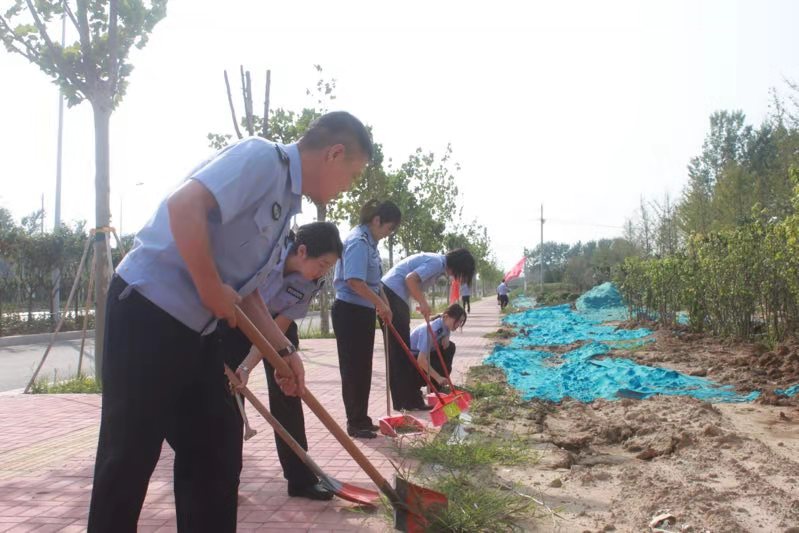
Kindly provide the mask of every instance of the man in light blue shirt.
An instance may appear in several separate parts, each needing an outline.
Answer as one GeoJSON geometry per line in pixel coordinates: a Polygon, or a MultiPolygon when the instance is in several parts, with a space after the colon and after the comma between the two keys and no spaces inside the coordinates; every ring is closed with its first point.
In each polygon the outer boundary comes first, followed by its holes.
{"type": "Polygon", "coordinates": [[[510,291],[507,285],[503,279],[497,288],[498,300],[501,307],[503,310],[509,303],[509,295],[508,297],[510,291]]]}
{"type": "Polygon", "coordinates": [[[290,216],[299,210],[301,194],[323,204],[348,188],[372,155],[371,137],[361,122],[348,113],[334,112],[320,117],[296,144],[280,145],[258,138],[246,138],[222,150],[193,170],[180,187],[161,203],[155,215],[139,233],[133,250],[125,257],[113,279],[108,294],[101,423],[88,527],[89,531],[134,531],[152,472],[165,439],[175,451],[175,493],[178,531],[235,532],[241,448],[235,403],[226,390],[222,358],[212,346],[217,319],[223,319],[235,328],[236,305],[240,306],[278,352],[286,358],[292,374],[275,376],[284,393],[296,396],[304,392],[304,368],[293,346],[276,326],[257,289],[280,257],[290,216]]]}

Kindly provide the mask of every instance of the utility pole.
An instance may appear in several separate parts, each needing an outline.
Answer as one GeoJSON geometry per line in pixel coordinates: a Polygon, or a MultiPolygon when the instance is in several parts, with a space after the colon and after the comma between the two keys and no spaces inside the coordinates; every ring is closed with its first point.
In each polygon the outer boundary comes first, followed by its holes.
{"type": "MultiPolygon", "coordinates": [[[[61,223],[61,193],[62,171],[63,128],[64,112],[64,100],[62,91],[59,88],[59,107],[58,118],[57,151],[56,186],[55,197],[54,220],[54,232],[59,230],[61,223]]],[[[56,268],[52,274],[53,292],[53,311],[57,321],[60,317],[60,269],[56,268]]],[[[65,13],[62,13],[62,26],[61,43],[62,51],[65,47],[65,34],[66,28],[65,13]]]]}
{"type": "Polygon", "coordinates": [[[541,204],[540,227],[540,289],[543,296],[544,276],[544,246],[543,229],[545,220],[543,214],[543,204],[541,204]]]}

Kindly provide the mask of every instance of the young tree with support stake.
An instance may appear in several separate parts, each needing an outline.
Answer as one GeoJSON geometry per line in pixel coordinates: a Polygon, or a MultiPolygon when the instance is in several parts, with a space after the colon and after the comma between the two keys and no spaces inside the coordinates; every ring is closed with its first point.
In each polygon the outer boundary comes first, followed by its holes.
{"type": "Polygon", "coordinates": [[[74,0],[14,0],[11,6],[0,15],[0,38],[8,51],[22,56],[36,65],[60,87],[70,107],[87,100],[92,105],[95,130],[95,209],[97,233],[94,245],[96,257],[96,327],[95,370],[98,381],[102,374],[102,353],[104,334],[106,295],[111,276],[110,250],[106,228],[110,226],[110,185],[109,128],[111,114],[124,96],[132,67],[127,58],[132,47],[143,48],[156,24],[165,17],[167,0],[126,0],[74,0]],[[79,40],[64,47],[50,37],[48,26],[65,14],[79,34],[79,40]]]}

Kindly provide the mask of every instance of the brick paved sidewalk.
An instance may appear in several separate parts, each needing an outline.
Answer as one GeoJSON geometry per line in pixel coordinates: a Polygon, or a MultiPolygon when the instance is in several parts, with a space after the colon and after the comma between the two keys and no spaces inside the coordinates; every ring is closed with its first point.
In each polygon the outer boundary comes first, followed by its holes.
{"type": "MultiPolygon", "coordinates": [[[[100,397],[95,395],[15,395],[0,395],[0,532],[76,532],[85,531],[99,421],[100,397]]],[[[287,497],[286,486],[276,454],[271,430],[262,418],[250,414],[250,421],[259,434],[245,443],[243,472],[239,499],[238,530],[279,531],[384,531],[392,529],[380,516],[353,511],[353,504],[337,499],[325,503],[287,497]]],[[[335,343],[334,339],[302,340],[308,387],[343,426],[344,420],[335,343]]],[[[152,477],[139,523],[139,531],[175,531],[174,500],[172,490],[172,450],[165,443],[160,461],[152,477]]],[[[489,350],[484,334],[496,328],[499,316],[495,300],[489,297],[474,304],[465,330],[452,335],[457,347],[455,366],[456,382],[465,369],[480,362],[489,350]]],[[[341,480],[372,487],[372,482],[306,407],[306,422],[311,455],[326,473],[341,480]]],[[[397,457],[391,439],[380,437],[371,441],[357,441],[364,452],[388,480],[394,478],[390,460],[397,457]]],[[[385,383],[382,338],[379,332],[376,336],[375,359],[370,415],[376,419],[385,414],[385,383]]],[[[261,372],[255,373],[250,387],[266,401],[265,377],[261,372]]]]}

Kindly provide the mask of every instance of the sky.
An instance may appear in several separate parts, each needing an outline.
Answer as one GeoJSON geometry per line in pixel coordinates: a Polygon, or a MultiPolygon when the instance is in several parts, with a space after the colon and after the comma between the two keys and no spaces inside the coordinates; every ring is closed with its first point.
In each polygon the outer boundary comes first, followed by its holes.
{"type": "MultiPolygon", "coordinates": [[[[323,65],[325,76],[337,79],[335,108],[348,110],[371,126],[387,157],[399,164],[418,147],[440,154],[449,142],[462,169],[456,173],[464,224],[475,220],[486,227],[499,265],[507,270],[540,239],[540,205],[544,205],[544,240],[571,242],[618,236],[641,202],[679,196],[686,180],[686,164],[700,151],[712,111],[741,109],[755,126],[769,113],[771,87],[786,93],[785,79],[799,80],[799,32],[795,31],[799,2],[770,0],[734,1],[493,1],[487,3],[407,0],[402,2],[346,1],[266,2],[262,0],[169,0],[167,17],[156,27],[146,48],[131,52],[134,69],[127,94],[111,122],[111,199],[113,224],[127,234],[143,226],[156,207],[194,165],[209,155],[207,132],[232,133],[222,70],[236,74],[242,64],[253,73],[256,112],[261,107],[265,70],[272,69],[271,106],[297,110],[314,104],[304,91],[318,80],[313,64],[323,65]]],[[[54,220],[58,90],[36,66],[0,51],[0,118],[0,150],[4,171],[0,203],[19,218],[45,205],[48,227],[54,220]]],[[[93,126],[90,105],[86,102],[65,112],[62,215],[63,220],[94,220],[93,126]]],[[[312,221],[315,210],[307,207],[299,222],[312,221]]]]}

